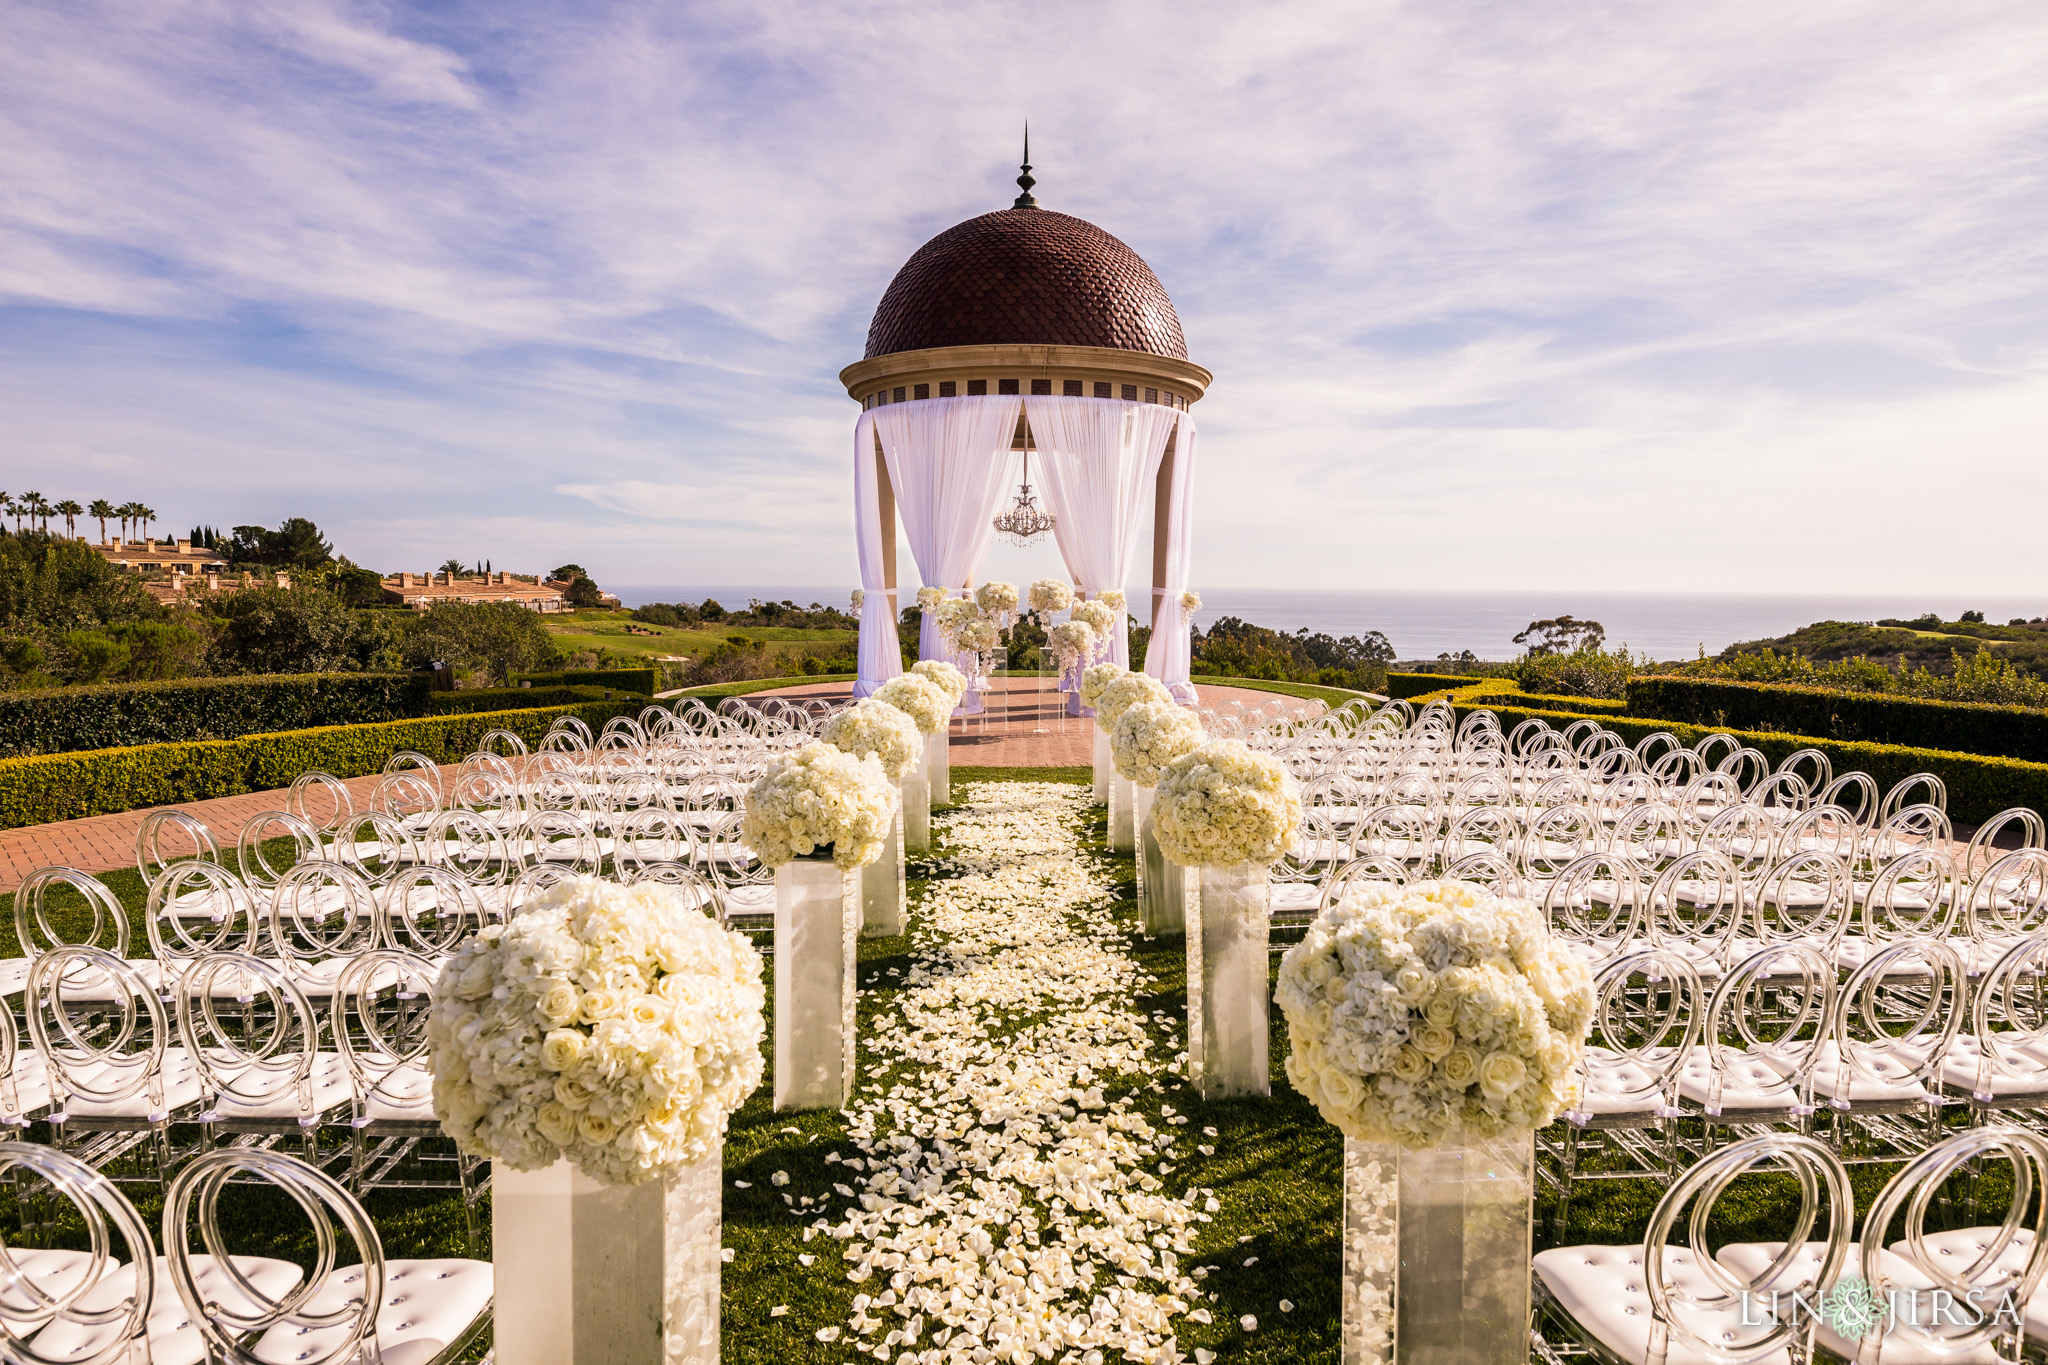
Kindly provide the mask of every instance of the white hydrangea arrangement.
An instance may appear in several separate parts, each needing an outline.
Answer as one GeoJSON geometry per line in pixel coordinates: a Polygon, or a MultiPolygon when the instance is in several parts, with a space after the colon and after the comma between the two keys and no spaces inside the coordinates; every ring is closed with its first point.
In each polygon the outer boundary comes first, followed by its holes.
{"type": "Polygon", "coordinates": [[[850,598],[852,613],[857,616],[862,612],[865,600],[865,593],[863,589],[857,588],[852,590],[850,598]]]}
{"type": "Polygon", "coordinates": [[[743,801],[741,833],[747,849],[773,869],[829,845],[835,862],[844,869],[863,867],[877,861],[894,820],[897,792],[875,759],[858,759],[831,744],[814,741],[791,753],[772,760],[766,773],[750,787],[743,801]]]}
{"type": "Polygon", "coordinates": [[[965,695],[969,684],[967,677],[957,666],[946,660],[922,660],[913,666],[912,673],[925,678],[945,690],[951,698],[951,704],[957,707],[965,695]]]}
{"type": "Polygon", "coordinates": [[[967,625],[980,620],[980,610],[969,598],[946,598],[938,603],[932,611],[940,635],[948,650],[956,652],[964,648],[959,639],[961,630],[967,625]]]}
{"type": "Polygon", "coordinates": [[[1093,665],[1083,672],[1080,683],[1079,696],[1082,705],[1093,709],[1098,707],[1103,690],[1110,684],[1130,671],[1125,666],[1112,661],[1093,665]]]}
{"type": "Polygon", "coordinates": [[[938,587],[921,585],[916,598],[918,606],[922,611],[929,612],[936,608],[940,602],[946,599],[945,591],[938,587]]]}
{"type": "Polygon", "coordinates": [[[1125,708],[1110,734],[1112,755],[1118,774],[1140,786],[1154,786],[1163,767],[1202,744],[1207,737],[1197,717],[1188,709],[1172,702],[1142,701],[1125,708]]]}
{"type": "Polygon", "coordinates": [[[1052,578],[1036,580],[1029,587],[1028,600],[1032,611],[1042,615],[1067,610],[1072,606],[1074,599],[1072,589],[1065,580],[1052,578]]]}
{"type": "Polygon", "coordinates": [[[1085,623],[1106,639],[1122,617],[1122,610],[1112,607],[1099,596],[1095,599],[1075,604],[1071,610],[1071,620],[1085,623]]]}
{"type": "Polygon", "coordinates": [[[1283,958],[1275,997],[1287,1019],[1292,1047],[1285,1067],[1290,1081],[1348,1136],[1420,1149],[1542,1128],[1571,1102],[1595,1001],[1590,969],[1553,940],[1540,913],[1527,901],[1499,898],[1467,882],[1426,882],[1404,888],[1379,883],[1359,887],[1323,913],[1283,958]]]}
{"type": "Polygon", "coordinates": [[[1071,620],[1053,625],[1047,631],[1047,639],[1063,669],[1070,668],[1076,663],[1089,657],[1095,650],[1098,638],[1095,631],[1085,622],[1071,620]]]}
{"type": "MultiPolygon", "coordinates": [[[[1126,708],[1140,702],[1157,702],[1170,703],[1174,700],[1165,686],[1147,674],[1124,670],[1099,687],[1094,705],[1097,725],[1106,733],[1114,735],[1114,726],[1126,708]]],[[[1086,678],[1084,674],[1083,700],[1086,700],[1086,678]]]]}
{"type": "Polygon", "coordinates": [[[935,733],[945,726],[956,703],[947,690],[929,678],[913,672],[900,675],[886,682],[871,695],[870,700],[893,707],[908,716],[921,734],[928,735],[935,733]]]}
{"type": "Polygon", "coordinates": [[[982,612],[990,618],[1002,619],[1013,615],[1019,603],[1019,592],[1015,585],[1000,581],[988,581],[976,588],[974,600],[982,612]]]}
{"type": "Polygon", "coordinates": [[[1096,594],[1095,600],[1105,606],[1119,618],[1123,615],[1127,606],[1127,597],[1124,591],[1117,589],[1106,589],[1096,594]]]}
{"type": "Polygon", "coordinates": [[[1202,600],[1198,592],[1191,589],[1183,592],[1180,596],[1179,602],[1184,624],[1189,622],[1202,605],[1202,600]]]}
{"type": "Polygon", "coordinates": [[[962,622],[955,631],[955,638],[960,649],[972,653],[980,654],[995,649],[1000,640],[999,632],[993,623],[979,617],[962,622]]]}
{"type": "MultiPolygon", "coordinates": [[[[1153,811],[1154,834],[1164,856],[1185,866],[1271,865],[1293,844],[1303,814],[1298,784],[1282,764],[1236,740],[1211,740],[1172,760],[1158,775],[1153,811]]],[[[1106,703],[1122,684],[1105,690],[1106,703]]]]}
{"type": "Polygon", "coordinates": [[[595,1181],[612,1186],[634,1185],[717,1152],[730,1116],[761,1083],[764,997],[760,957],[743,934],[722,928],[669,886],[648,882],[625,886],[582,875],[548,888],[508,923],[488,925],[458,948],[439,973],[428,1027],[435,1113],[462,1152],[534,1171],[565,1157],[595,1181]]]}
{"type": "Polygon", "coordinates": [[[857,758],[875,757],[889,782],[899,783],[912,766],[923,759],[923,744],[918,725],[906,711],[882,698],[873,696],[859,700],[832,716],[819,732],[820,739],[857,758]]]}

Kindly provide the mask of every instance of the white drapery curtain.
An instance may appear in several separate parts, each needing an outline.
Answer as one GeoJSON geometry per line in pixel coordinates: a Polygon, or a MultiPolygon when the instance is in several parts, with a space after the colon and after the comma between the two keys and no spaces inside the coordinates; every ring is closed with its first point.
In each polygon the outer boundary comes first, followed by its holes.
{"type": "MultiPolygon", "coordinates": [[[[993,539],[993,520],[1004,502],[1014,461],[1010,454],[1021,398],[976,396],[922,401],[872,410],[920,582],[956,593],[975,581],[993,539]]],[[[920,658],[945,658],[933,620],[928,615],[920,628],[920,658]]]]}
{"type": "Polygon", "coordinates": [[[857,422],[854,449],[854,477],[857,551],[864,598],[860,621],[858,678],[854,688],[855,697],[864,697],[901,672],[900,651],[896,631],[897,609],[894,595],[886,583],[886,544],[894,534],[894,527],[882,525],[881,498],[877,467],[874,411],[864,412],[857,422]]]}
{"type": "MultiPolygon", "coordinates": [[[[1182,413],[1160,405],[1077,397],[1027,397],[1023,405],[1043,474],[1048,506],[1056,520],[1054,533],[1067,567],[1087,593],[1125,588],[1166,443],[1182,413]]],[[[1117,630],[1112,635],[1111,659],[1129,666],[1127,631],[1117,630]]]]}
{"type": "Polygon", "coordinates": [[[1184,619],[1179,600],[1189,585],[1191,549],[1192,491],[1195,462],[1196,430],[1190,414],[1180,413],[1168,492],[1167,537],[1164,583],[1154,589],[1153,631],[1148,646],[1145,671],[1166,685],[1178,700],[1191,706],[1198,698],[1190,680],[1191,660],[1190,624],[1184,619]]]}

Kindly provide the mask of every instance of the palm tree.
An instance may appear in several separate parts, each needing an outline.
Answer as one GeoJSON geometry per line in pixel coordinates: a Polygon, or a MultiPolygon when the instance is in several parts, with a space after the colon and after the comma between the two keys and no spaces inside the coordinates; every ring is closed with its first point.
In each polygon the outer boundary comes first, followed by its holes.
{"type": "Polygon", "coordinates": [[[12,497],[0,490],[0,521],[4,521],[5,516],[14,510],[15,505],[12,497]]]}
{"type": "Polygon", "coordinates": [[[158,515],[154,509],[138,504],[136,514],[141,520],[143,536],[147,539],[149,525],[158,515]]]}
{"type": "Polygon", "coordinates": [[[56,504],[54,511],[65,518],[67,529],[67,538],[75,539],[75,519],[84,513],[84,509],[76,500],[68,498],[56,504]]]}
{"type": "Polygon", "coordinates": [[[100,537],[102,544],[106,541],[106,521],[118,515],[116,508],[109,500],[100,497],[88,505],[87,513],[99,521],[100,537]]]}
{"type": "Polygon", "coordinates": [[[122,540],[124,544],[128,541],[132,524],[138,520],[141,510],[141,503],[130,501],[120,505],[117,512],[122,522],[122,540]]]}
{"type": "Polygon", "coordinates": [[[50,507],[47,499],[38,491],[31,491],[23,494],[23,504],[31,520],[41,517],[46,521],[43,529],[47,530],[47,515],[50,507]]]}

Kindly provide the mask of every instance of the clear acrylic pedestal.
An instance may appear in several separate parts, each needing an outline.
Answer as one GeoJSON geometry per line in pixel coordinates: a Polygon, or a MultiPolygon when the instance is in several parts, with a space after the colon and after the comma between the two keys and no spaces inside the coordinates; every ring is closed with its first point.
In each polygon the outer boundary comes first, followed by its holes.
{"type": "Polygon", "coordinates": [[[925,768],[928,786],[928,804],[951,805],[950,772],[950,720],[938,732],[926,738],[925,768]]]}
{"type": "Polygon", "coordinates": [[[903,842],[906,853],[927,854],[930,850],[930,790],[928,774],[924,764],[918,762],[906,774],[899,788],[904,837],[903,842]]]}
{"type": "Polygon", "coordinates": [[[1133,783],[1117,774],[1112,770],[1109,782],[1108,844],[1111,850],[1118,852],[1135,852],[1135,821],[1134,817],[1135,787],[1133,783]]]}
{"type": "Polygon", "coordinates": [[[861,870],[861,937],[891,937],[903,934],[907,927],[907,889],[903,807],[899,802],[880,857],[861,870]]]}
{"type": "Polygon", "coordinates": [[[1190,1075],[1204,1099],[1270,1094],[1268,998],[1270,869],[1257,863],[1197,869],[1197,908],[1187,919],[1190,1075]]]}
{"type": "Polygon", "coordinates": [[[1135,788],[1136,854],[1139,910],[1143,934],[1152,937],[1185,932],[1185,881],[1182,867],[1165,858],[1154,834],[1151,817],[1155,787],[1135,788]]]}
{"type": "Polygon", "coordinates": [[[1092,803],[1100,806],[1109,804],[1110,783],[1115,779],[1115,772],[1111,742],[1107,733],[1097,724],[1090,720],[1093,737],[1092,758],[1092,803]]]}
{"type": "Polygon", "coordinates": [[[774,1104],[776,1109],[844,1109],[852,1093],[855,1060],[856,941],[861,922],[860,876],[816,856],[788,862],[775,871],[774,974],[775,1007],[774,1104]]]}
{"type": "Polygon", "coordinates": [[[1533,1187],[1533,1137],[1525,1134],[1420,1152],[1347,1138],[1345,1142],[1341,1359],[1344,1365],[1522,1365],[1529,1357],[1533,1187]]]}
{"type": "Polygon", "coordinates": [[[700,1161],[638,1186],[612,1188],[592,1180],[565,1160],[531,1173],[494,1162],[491,1181],[494,1296],[494,1359],[501,1365],[716,1365],[720,1357],[722,1186],[722,1151],[716,1149],[700,1161]]]}

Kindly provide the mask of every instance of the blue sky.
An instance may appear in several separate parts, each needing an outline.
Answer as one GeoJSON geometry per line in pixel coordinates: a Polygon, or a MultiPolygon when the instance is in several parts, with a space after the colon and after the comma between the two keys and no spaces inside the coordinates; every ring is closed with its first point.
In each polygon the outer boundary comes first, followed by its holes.
{"type": "MultiPolygon", "coordinates": [[[[1178,303],[1193,357],[1218,375],[1203,404],[1197,585],[2048,591],[2033,527],[2048,488],[2048,8],[2035,3],[1011,4],[358,4],[11,0],[0,12],[0,489],[148,501],[172,528],[314,516],[355,559],[392,571],[463,557],[532,571],[573,557],[612,582],[852,582],[848,402],[836,385],[893,270],[933,232],[1010,200],[1019,123],[1030,116],[1041,203],[1094,220],[1145,255],[1178,303]]],[[[1053,567],[1046,554],[1003,556],[989,571],[1019,578],[1053,567]]]]}

